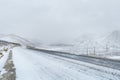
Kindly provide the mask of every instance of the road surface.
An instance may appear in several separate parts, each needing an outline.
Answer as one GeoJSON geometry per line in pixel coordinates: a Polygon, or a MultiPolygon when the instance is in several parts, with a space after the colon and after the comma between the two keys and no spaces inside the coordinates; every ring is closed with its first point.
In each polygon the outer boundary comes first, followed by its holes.
{"type": "Polygon", "coordinates": [[[105,58],[101,58],[89,56],[83,55],[77,55],[64,52],[57,51],[47,50],[42,49],[30,48],[30,49],[39,51],[44,52],[50,54],[59,56],[72,59],[85,62],[90,63],[97,65],[98,65],[110,68],[120,70],[120,60],[114,60],[105,58]]]}
{"type": "Polygon", "coordinates": [[[115,74],[104,71],[101,71],[97,69],[93,69],[89,67],[88,66],[90,66],[86,63],[82,62],[77,63],[74,61],[66,59],[60,56],[57,56],[48,54],[38,51],[31,50],[19,48],[15,48],[13,51],[13,61],[15,65],[16,71],[16,80],[120,80],[120,78],[119,74],[115,74]],[[84,65],[78,64],[80,63],[84,63],[84,65]],[[84,66],[85,64],[86,66],[84,66]]]}

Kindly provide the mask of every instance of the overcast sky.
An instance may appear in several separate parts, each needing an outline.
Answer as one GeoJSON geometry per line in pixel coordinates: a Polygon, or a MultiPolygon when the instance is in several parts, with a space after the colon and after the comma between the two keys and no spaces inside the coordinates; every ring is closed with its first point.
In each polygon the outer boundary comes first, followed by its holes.
{"type": "Polygon", "coordinates": [[[73,39],[85,33],[93,33],[98,34],[111,31],[114,30],[119,30],[120,28],[120,0],[0,0],[0,33],[3,34],[15,34],[28,39],[35,39],[40,40],[44,42],[55,41],[67,41],[71,39],[73,39]]]}

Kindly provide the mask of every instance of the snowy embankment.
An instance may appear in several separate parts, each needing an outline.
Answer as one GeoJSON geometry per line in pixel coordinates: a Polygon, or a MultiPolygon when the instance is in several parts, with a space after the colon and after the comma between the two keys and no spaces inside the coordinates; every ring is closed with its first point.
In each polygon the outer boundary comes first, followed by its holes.
{"type": "Polygon", "coordinates": [[[6,62],[5,63],[5,64],[1,72],[0,76],[0,80],[16,80],[16,74],[14,66],[12,59],[12,51],[10,49],[9,54],[9,55],[6,62]]]}
{"type": "Polygon", "coordinates": [[[8,58],[8,53],[4,52],[3,54],[5,55],[0,59],[0,73],[3,68],[8,58]]]}
{"type": "Polygon", "coordinates": [[[108,59],[119,60],[120,60],[120,56],[111,56],[107,57],[108,59]]]}
{"type": "Polygon", "coordinates": [[[16,71],[17,80],[120,80],[120,72],[116,70],[111,69],[94,65],[87,63],[75,60],[65,58],[58,56],[48,54],[41,52],[30,50],[19,48],[15,48],[13,51],[14,55],[13,56],[13,60],[15,65],[16,71]]]}

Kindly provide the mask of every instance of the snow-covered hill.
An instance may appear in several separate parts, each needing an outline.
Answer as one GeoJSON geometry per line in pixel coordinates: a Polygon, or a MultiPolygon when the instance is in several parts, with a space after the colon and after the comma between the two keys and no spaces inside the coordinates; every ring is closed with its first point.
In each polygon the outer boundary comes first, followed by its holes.
{"type": "Polygon", "coordinates": [[[24,47],[29,46],[33,46],[33,43],[19,36],[11,34],[7,35],[5,35],[1,37],[0,36],[0,40],[2,40],[10,42],[18,43],[22,45],[24,47]]]}
{"type": "Polygon", "coordinates": [[[120,31],[114,31],[112,32],[106,36],[102,37],[90,36],[91,35],[85,36],[87,35],[78,38],[75,42],[74,44],[74,48],[73,46],[71,50],[71,48],[69,49],[73,52],[75,52],[79,54],[98,54],[96,53],[105,54],[103,53],[110,54],[115,54],[119,52],[120,52],[120,31]]]}
{"type": "Polygon", "coordinates": [[[110,34],[105,38],[104,38],[103,42],[107,44],[112,47],[115,47],[120,48],[120,31],[115,31],[110,34]]]}

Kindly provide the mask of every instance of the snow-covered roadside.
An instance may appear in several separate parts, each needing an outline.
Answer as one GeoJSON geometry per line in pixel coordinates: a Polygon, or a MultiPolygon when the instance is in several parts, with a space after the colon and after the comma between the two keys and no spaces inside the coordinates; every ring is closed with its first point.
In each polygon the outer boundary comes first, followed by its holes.
{"type": "Polygon", "coordinates": [[[2,53],[5,55],[0,59],[0,73],[1,71],[2,70],[4,66],[6,61],[7,61],[8,57],[8,53],[4,53],[6,52],[2,53]]]}
{"type": "Polygon", "coordinates": [[[119,60],[120,60],[120,56],[111,56],[107,57],[108,59],[119,60]]]}
{"type": "Polygon", "coordinates": [[[10,50],[9,53],[9,55],[3,69],[2,70],[0,76],[0,80],[16,80],[16,74],[14,66],[12,59],[12,50],[10,50]]]}
{"type": "MultiPolygon", "coordinates": [[[[26,49],[16,48],[13,50],[14,54],[13,59],[15,64],[17,77],[17,80],[120,80],[120,78],[116,73],[112,73],[114,74],[104,71],[104,66],[100,68],[103,69],[103,71],[101,71],[97,69],[92,69],[91,67],[87,67],[93,65],[91,64],[90,64],[82,62],[79,61],[79,62],[62,58],[62,57],[50,55],[48,54],[36,51],[28,50],[26,49]]],[[[94,67],[96,67],[95,65],[94,67]]],[[[109,68],[108,70],[110,70],[109,68]]]]}

